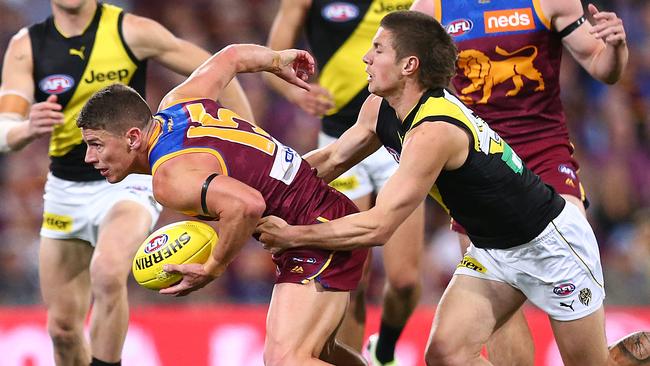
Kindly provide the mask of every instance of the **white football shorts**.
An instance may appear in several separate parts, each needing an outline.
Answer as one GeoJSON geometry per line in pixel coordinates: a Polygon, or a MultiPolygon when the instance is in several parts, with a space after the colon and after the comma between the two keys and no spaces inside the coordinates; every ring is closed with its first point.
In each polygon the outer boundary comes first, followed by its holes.
{"type": "Polygon", "coordinates": [[[161,205],[156,202],[153,196],[151,176],[131,174],[120,183],[111,184],[104,180],[85,182],[77,182],[60,179],[49,173],[45,184],[43,221],[40,233],[43,237],[55,239],[79,239],[89,242],[92,246],[96,245],[99,226],[102,221],[111,208],[118,202],[127,200],[139,203],[147,209],[152,219],[152,230],[162,209],[161,205]]]}
{"type": "MultiPolygon", "coordinates": [[[[398,168],[398,164],[392,156],[382,147],[355,166],[331,182],[330,185],[345,195],[352,200],[358,199],[371,193],[377,193],[398,168]]],[[[327,135],[321,131],[319,134],[318,144],[319,148],[327,145],[336,140],[336,138],[327,135]]]]}
{"type": "Polygon", "coordinates": [[[523,292],[529,300],[555,320],[568,321],[583,318],[599,309],[605,297],[603,276],[598,245],[590,225],[575,205],[567,202],[563,210],[545,229],[542,233],[530,242],[519,246],[507,249],[487,249],[477,248],[472,244],[454,273],[507,283],[523,292]]]}

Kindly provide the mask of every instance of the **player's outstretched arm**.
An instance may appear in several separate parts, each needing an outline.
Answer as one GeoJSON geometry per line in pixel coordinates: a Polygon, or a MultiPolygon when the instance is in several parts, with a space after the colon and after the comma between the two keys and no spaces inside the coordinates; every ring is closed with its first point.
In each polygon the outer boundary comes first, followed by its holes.
{"type": "Polygon", "coordinates": [[[283,249],[292,247],[305,246],[338,250],[350,250],[355,248],[382,245],[390,238],[396,229],[415,209],[425,198],[443,168],[452,169],[460,167],[466,158],[469,143],[467,135],[459,128],[447,123],[424,123],[407,134],[398,169],[379,193],[375,206],[369,210],[317,225],[291,226],[276,217],[264,217],[258,225],[256,231],[267,248],[283,249]]]}
{"type": "Polygon", "coordinates": [[[328,183],[332,181],[381,147],[381,143],[376,134],[377,117],[382,98],[371,94],[366,100],[363,105],[358,116],[357,122],[338,139],[330,144],[320,149],[315,150],[305,155],[305,160],[314,168],[316,168],[318,175],[328,183]]]}
{"type": "Polygon", "coordinates": [[[217,99],[221,94],[224,88],[232,79],[238,73],[268,71],[295,85],[309,90],[309,86],[305,81],[314,71],[314,60],[308,52],[300,50],[292,50],[275,51],[263,46],[248,44],[229,45],[214,55],[193,72],[189,78],[166,95],[160,105],[165,105],[175,100],[186,98],[204,98],[217,99]]]}
{"type": "MultiPolygon", "coordinates": [[[[312,3],[312,0],[282,0],[278,11],[276,15],[268,37],[267,46],[272,49],[277,50],[291,48],[295,46],[304,26],[306,17],[312,3]]],[[[274,75],[266,73],[262,75],[266,83],[276,92],[311,115],[320,116],[324,115],[328,110],[334,106],[333,96],[324,88],[317,84],[311,84],[311,88],[309,91],[290,85],[274,75]]]]}
{"type": "MultiPolygon", "coordinates": [[[[596,23],[592,26],[589,22],[585,22],[563,37],[563,43],[576,61],[593,77],[605,83],[612,84],[618,81],[628,61],[628,51],[625,31],[622,20],[613,12],[600,11],[592,4],[588,4],[588,10],[596,23]]],[[[549,0],[543,3],[544,10],[548,17],[553,20],[552,26],[556,31],[560,32],[572,26],[583,14],[583,9],[579,0],[549,0]]]]}
{"type": "Polygon", "coordinates": [[[61,107],[56,101],[55,95],[49,97],[46,101],[32,105],[34,92],[32,71],[33,67],[31,45],[27,29],[22,29],[12,39],[5,54],[2,75],[2,84],[0,88],[0,151],[20,150],[38,137],[49,134],[55,126],[63,123],[63,115],[60,111],[61,107]]]}
{"type": "MultiPolygon", "coordinates": [[[[167,68],[182,75],[188,76],[212,55],[202,48],[192,43],[177,37],[162,25],[153,20],[127,13],[124,18],[123,29],[125,40],[137,58],[142,59],[150,58],[161,64],[167,68]]],[[[236,112],[249,122],[254,122],[254,116],[249,102],[238,81],[235,77],[224,89],[219,100],[224,106],[236,112]]]]}
{"type": "Polygon", "coordinates": [[[161,204],[177,211],[214,217],[219,220],[219,240],[207,262],[203,264],[171,265],[165,271],[183,274],[183,279],[179,284],[160,291],[160,293],[182,296],[202,287],[222,274],[251,236],[259,219],[266,208],[264,200],[260,192],[228,176],[218,175],[209,183],[205,196],[205,203],[202,202],[202,188],[210,174],[222,172],[216,157],[206,153],[194,153],[175,157],[163,163],[153,174],[154,196],[161,204]],[[207,213],[203,210],[204,203],[207,213]]]}

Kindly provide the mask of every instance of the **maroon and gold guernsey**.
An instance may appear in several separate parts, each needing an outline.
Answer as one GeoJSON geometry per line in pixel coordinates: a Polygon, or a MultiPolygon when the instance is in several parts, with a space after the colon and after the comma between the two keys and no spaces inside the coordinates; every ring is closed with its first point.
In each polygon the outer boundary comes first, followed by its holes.
{"type": "MultiPolygon", "coordinates": [[[[263,130],[244,120],[232,111],[223,107],[213,100],[203,99],[197,99],[186,101],[181,101],[166,108],[155,115],[158,130],[149,152],[149,160],[153,175],[162,162],[179,155],[199,152],[212,154],[220,161],[222,174],[233,178],[261,192],[266,202],[266,211],[263,215],[274,215],[282,218],[290,224],[310,224],[319,221],[319,216],[336,201],[344,200],[354,207],[351,201],[316,176],[314,170],[292,149],[280,143],[263,130]]],[[[197,216],[203,213],[189,213],[197,216]]]]}
{"type": "MultiPolygon", "coordinates": [[[[181,100],[155,114],[156,130],[150,142],[149,160],[153,175],[162,163],[178,155],[194,153],[209,153],[216,157],[221,165],[222,173],[260,191],[266,203],[265,215],[275,215],[294,225],[315,224],[358,212],[356,206],[345,196],[327,185],[295,151],[276,140],[260,128],[244,120],[232,111],[209,99],[181,100]]],[[[369,249],[360,249],[349,251],[334,251],[311,248],[295,248],[273,255],[273,261],[277,265],[276,283],[295,283],[304,284],[317,280],[326,290],[349,291],[357,287],[369,249]]],[[[200,216],[204,213],[186,212],[191,215],[200,216]]]]}
{"type": "Polygon", "coordinates": [[[526,160],[530,156],[543,152],[550,146],[564,145],[571,149],[560,96],[559,73],[562,50],[561,39],[557,32],[551,31],[549,19],[542,12],[539,0],[471,0],[435,0],[436,17],[455,41],[459,50],[457,73],[452,82],[461,100],[478,114],[526,160]]]}

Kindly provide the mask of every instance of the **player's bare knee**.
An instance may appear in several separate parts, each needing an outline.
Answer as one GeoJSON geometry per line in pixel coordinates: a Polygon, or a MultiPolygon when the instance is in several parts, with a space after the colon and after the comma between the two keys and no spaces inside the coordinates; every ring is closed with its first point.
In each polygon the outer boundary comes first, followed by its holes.
{"type": "Polygon", "coordinates": [[[94,297],[114,294],[120,292],[125,288],[128,275],[128,271],[124,270],[121,265],[112,261],[93,260],[90,267],[91,285],[94,297]]]}
{"type": "Polygon", "coordinates": [[[387,278],[387,284],[389,288],[389,291],[393,292],[402,297],[409,297],[413,295],[418,290],[420,285],[420,281],[419,276],[417,272],[413,273],[409,273],[410,271],[406,273],[398,274],[394,275],[387,278]]]}
{"type": "Polygon", "coordinates": [[[468,353],[468,349],[452,338],[446,335],[433,333],[425,352],[425,362],[427,366],[459,366],[468,364],[468,361],[479,354],[468,353]]]}
{"type": "Polygon", "coordinates": [[[48,333],[55,348],[59,349],[74,348],[82,342],[83,335],[76,322],[72,318],[63,316],[64,317],[49,318],[47,326],[48,333]]]}

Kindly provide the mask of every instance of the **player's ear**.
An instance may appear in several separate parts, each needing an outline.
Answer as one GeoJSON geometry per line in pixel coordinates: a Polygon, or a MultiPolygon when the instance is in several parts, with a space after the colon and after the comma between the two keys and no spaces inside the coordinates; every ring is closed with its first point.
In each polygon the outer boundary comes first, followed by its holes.
{"type": "Polygon", "coordinates": [[[415,74],[419,67],[419,60],[417,57],[413,56],[408,56],[403,59],[403,73],[406,75],[410,75],[415,74]]]}
{"type": "Polygon", "coordinates": [[[126,133],[127,145],[128,143],[129,150],[135,150],[139,149],[142,144],[143,135],[141,130],[140,129],[136,127],[131,127],[126,133]]]}

